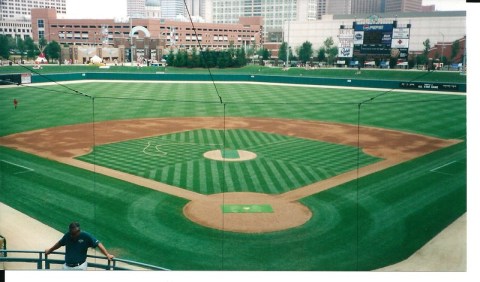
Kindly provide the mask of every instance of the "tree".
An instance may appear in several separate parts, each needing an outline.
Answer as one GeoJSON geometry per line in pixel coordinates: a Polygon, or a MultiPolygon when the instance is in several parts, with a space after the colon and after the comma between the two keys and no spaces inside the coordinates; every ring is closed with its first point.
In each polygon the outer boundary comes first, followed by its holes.
{"type": "Polygon", "coordinates": [[[263,48],[262,51],[261,55],[263,60],[267,60],[269,59],[271,54],[270,53],[268,50],[269,49],[263,48]]]}
{"type": "Polygon", "coordinates": [[[330,62],[330,65],[337,56],[338,54],[338,47],[336,46],[332,46],[334,47],[329,48],[327,52],[329,64],[330,62]]]}
{"type": "Polygon", "coordinates": [[[176,55],[175,58],[173,65],[176,67],[186,67],[187,65],[188,55],[186,51],[187,50],[179,50],[176,55]]]}
{"type": "Polygon", "coordinates": [[[172,66],[174,66],[175,56],[175,55],[172,49],[171,49],[167,57],[166,61],[167,65],[172,66]]]}
{"type": "Polygon", "coordinates": [[[324,62],[326,59],[326,51],[325,47],[321,47],[318,51],[318,56],[317,56],[319,61],[322,62],[324,62]]]}
{"type": "Polygon", "coordinates": [[[283,61],[286,61],[287,59],[287,48],[288,50],[287,43],[285,42],[283,42],[280,47],[279,50],[278,54],[278,58],[283,61]]]}
{"type": "Polygon", "coordinates": [[[336,46],[334,46],[334,42],[332,37],[328,37],[324,42],[323,45],[324,43],[325,52],[328,64],[334,63],[333,62],[334,58],[338,55],[338,47],[336,46]]]}
{"type": "Polygon", "coordinates": [[[459,52],[460,47],[460,43],[459,40],[455,40],[452,45],[451,50],[451,55],[450,59],[453,61],[458,54],[459,52]]]}
{"type": "Polygon", "coordinates": [[[23,60],[25,51],[26,51],[25,43],[23,39],[20,37],[18,37],[17,40],[17,46],[16,46],[19,52],[20,52],[21,60],[23,60]]]}
{"type": "Polygon", "coordinates": [[[9,43],[8,45],[8,40],[7,36],[1,35],[0,36],[0,57],[2,57],[4,59],[8,59],[10,55],[9,50],[10,52],[9,43]]]}
{"type": "Polygon", "coordinates": [[[43,37],[41,37],[38,44],[38,48],[41,53],[44,53],[44,51],[46,47],[48,44],[47,40],[43,37]]]}
{"type": "Polygon", "coordinates": [[[196,47],[193,47],[191,50],[191,54],[189,59],[187,62],[187,66],[191,68],[196,68],[200,66],[201,64],[200,60],[200,56],[199,55],[196,47]]]}
{"type": "Polygon", "coordinates": [[[236,55],[237,59],[238,67],[242,67],[246,65],[247,63],[246,54],[244,48],[238,48],[236,51],[236,55]]]}
{"type": "Polygon", "coordinates": [[[60,60],[60,57],[61,47],[59,43],[55,41],[50,41],[52,42],[48,43],[44,51],[47,58],[47,59],[60,60]]]}
{"type": "Polygon", "coordinates": [[[219,68],[223,68],[227,67],[227,63],[228,59],[227,60],[228,54],[226,51],[223,51],[219,53],[218,60],[217,59],[218,66],[219,68]]]}
{"type": "Polygon", "coordinates": [[[298,51],[299,60],[303,62],[301,63],[307,63],[305,62],[309,61],[312,56],[313,52],[312,45],[313,44],[308,41],[305,41],[300,47],[298,51]]]}
{"type": "Polygon", "coordinates": [[[431,40],[427,39],[423,42],[424,49],[423,51],[423,55],[428,58],[428,55],[431,48],[430,41],[431,40]]]}
{"type": "Polygon", "coordinates": [[[24,42],[24,45],[27,52],[27,59],[35,58],[38,53],[38,49],[33,40],[31,37],[27,37],[24,42]]]}

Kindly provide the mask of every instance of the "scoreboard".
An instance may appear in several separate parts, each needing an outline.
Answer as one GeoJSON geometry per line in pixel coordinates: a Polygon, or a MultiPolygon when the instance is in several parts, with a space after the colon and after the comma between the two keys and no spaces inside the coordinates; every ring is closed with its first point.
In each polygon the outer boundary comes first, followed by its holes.
{"type": "Polygon", "coordinates": [[[396,57],[405,59],[408,57],[408,53],[410,30],[410,24],[405,27],[399,28],[397,26],[397,22],[393,20],[393,23],[368,23],[360,24],[356,22],[353,23],[353,55],[357,56],[362,55],[379,56],[383,57],[388,56],[396,57]]]}

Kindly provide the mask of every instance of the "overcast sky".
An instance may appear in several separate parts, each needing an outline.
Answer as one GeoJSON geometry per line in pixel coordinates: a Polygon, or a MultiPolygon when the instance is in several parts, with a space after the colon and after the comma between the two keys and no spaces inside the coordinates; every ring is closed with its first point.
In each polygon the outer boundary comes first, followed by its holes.
{"type": "MultiPolygon", "coordinates": [[[[67,18],[105,18],[126,17],[126,0],[67,0],[67,18]]],[[[437,9],[442,11],[449,10],[467,10],[466,0],[423,0],[423,5],[428,5],[435,4],[437,9]]],[[[298,0],[302,2],[306,0],[298,0]]]]}

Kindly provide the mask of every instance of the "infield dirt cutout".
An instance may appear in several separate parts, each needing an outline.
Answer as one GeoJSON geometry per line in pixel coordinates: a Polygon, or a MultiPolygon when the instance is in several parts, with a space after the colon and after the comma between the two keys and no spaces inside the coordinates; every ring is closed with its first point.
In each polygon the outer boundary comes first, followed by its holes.
{"type": "Polygon", "coordinates": [[[249,233],[272,232],[300,226],[309,220],[312,215],[311,211],[298,200],[339,185],[346,182],[384,169],[458,143],[463,140],[448,140],[387,129],[315,121],[263,118],[152,118],[143,119],[110,121],[55,127],[14,134],[0,138],[0,145],[5,146],[99,173],[190,200],[184,208],[184,215],[196,223],[221,230],[249,233]],[[278,195],[272,195],[253,193],[228,193],[209,195],[204,195],[184,189],[74,159],[75,157],[89,153],[93,146],[190,130],[199,129],[247,129],[352,146],[359,147],[366,153],[384,160],[278,195]],[[225,204],[251,204],[270,205],[273,209],[273,213],[223,213],[221,207],[225,204]]]}

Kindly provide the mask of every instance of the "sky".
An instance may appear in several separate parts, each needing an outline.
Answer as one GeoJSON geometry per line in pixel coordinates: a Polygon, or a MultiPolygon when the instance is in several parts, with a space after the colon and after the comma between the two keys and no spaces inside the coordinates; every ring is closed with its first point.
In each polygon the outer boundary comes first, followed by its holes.
{"type": "MultiPolygon", "coordinates": [[[[100,19],[126,17],[126,0],[67,0],[67,18],[95,18],[100,19]]],[[[423,5],[428,5],[435,4],[437,9],[442,11],[451,10],[466,10],[467,8],[466,0],[423,0],[423,5]]]]}

